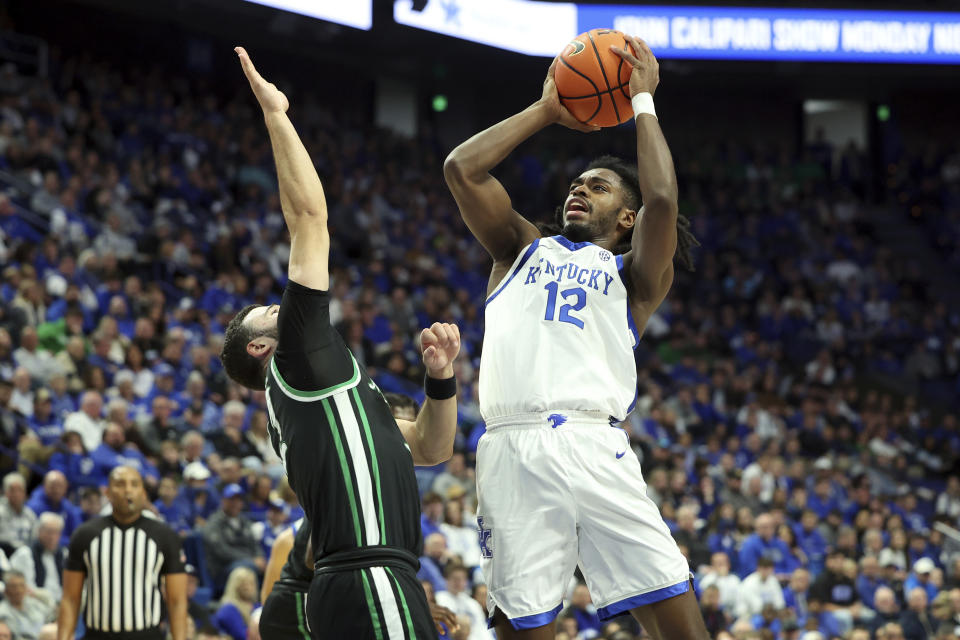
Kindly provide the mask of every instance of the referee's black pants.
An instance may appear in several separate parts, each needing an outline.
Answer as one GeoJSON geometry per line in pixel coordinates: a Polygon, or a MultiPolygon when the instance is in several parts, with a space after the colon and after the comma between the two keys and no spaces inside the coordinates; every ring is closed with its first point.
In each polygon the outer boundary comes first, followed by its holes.
{"type": "Polygon", "coordinates": [[[310,635],[316,640],[336,639],[377,640],[435,640],[437,634],[423,588],[416,576],[416,557],[407,553],[411,561],[380,557],[369,561],[330,563],[318,568],[310,587],[306,603],[310,635]]]}
{"type": "Polygon", "coordinates": [[[260,637],[264,640],[311,640],[306,619],[305,602],[307,598],[307,592],[276,583],[263,606],[259,623],[260,637]]]}

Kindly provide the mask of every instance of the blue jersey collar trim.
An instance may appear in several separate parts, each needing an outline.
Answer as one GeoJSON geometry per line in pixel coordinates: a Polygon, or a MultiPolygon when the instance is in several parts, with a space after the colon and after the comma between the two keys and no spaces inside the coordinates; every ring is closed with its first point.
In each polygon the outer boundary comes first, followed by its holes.
{"type": "Polygon", "coordinates": [[[552,236],[550,237],[559,244],[571,251],[576,251],[585,247],[592,246],[598,246],[591,242],[587,241],[576,243],[573,242],[561,235],[552,236]]]}

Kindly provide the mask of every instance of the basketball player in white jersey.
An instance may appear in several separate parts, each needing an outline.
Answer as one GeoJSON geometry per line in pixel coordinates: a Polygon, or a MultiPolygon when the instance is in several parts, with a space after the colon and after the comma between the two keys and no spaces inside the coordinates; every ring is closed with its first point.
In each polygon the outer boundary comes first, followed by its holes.
{"type": "Polygon", "coordinates": [[[579,124],[559,102],[551,66],[540,101],[464,142],[447,157],[443,172],[467,225],[494,259],[485,310],[486,328],[480,371],[480,405],[487,429],[477,449],[480,538],[490,611],[500,639],[551,639],[565,586],[578,563],[602,620],[630,611],[652,636],[663,640],[707,639],[707,634],[690,582],[688,565],[653,502],[647,497],[639,463],[618,423],[628,415],[636,398],[636,369],[633,352],[649,318],[667,294],[673,279],[675,258],[689,266],[689,247],[696,243],[678,212],[676,179],[672,159],[653,110],[652,96],[658,83],[658,63],[645,43],[629,38],[636,55],[614,48],[633,68],[630,83],[637,133],[637,170],[616,158],[603,157],[574,179],[559,215],[563,235],[547,237],[514,210],[503,186],[488,173],[521,142],[553,122],[586,132],[595,128],[579,124]]]}

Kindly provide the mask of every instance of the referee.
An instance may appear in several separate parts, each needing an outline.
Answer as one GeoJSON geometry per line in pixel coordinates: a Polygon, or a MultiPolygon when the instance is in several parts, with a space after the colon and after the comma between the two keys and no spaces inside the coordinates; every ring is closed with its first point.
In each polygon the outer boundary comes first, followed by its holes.
{"type": "Polygon", "coordinates": [[[84,587],[87,593],[85,612],[86,640],[164,640],[160,627],[162,619],[161,580],[163,575],[171,640],[186,640],[187,597],[185,568],[179,536],[162,522],[141,516],[146,500],[141,474],[131,467],[119,466],[110,473],[107,495],[113,509],[111,515],[95,518],[77,528],[70,540],[68,556],[63,576],[63,598],[58,619],[58,640],[73,640],[84,587]]]}

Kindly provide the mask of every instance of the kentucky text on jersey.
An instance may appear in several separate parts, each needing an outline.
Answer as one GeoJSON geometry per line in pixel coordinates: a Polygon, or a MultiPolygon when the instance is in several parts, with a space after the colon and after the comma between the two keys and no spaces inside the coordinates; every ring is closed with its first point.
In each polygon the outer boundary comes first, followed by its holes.
{"type": "Polygon", "coordinates": [[[592,269],[570,262],[557,266],[545,258],[540,258],[538,265],[530,266],[524,284],[536,284],[542,276],[546,278],[552,278],[558,281],[564,280],[574,281],[583,286],[588,287],[607,295],[611,284],[616,280],[613,276],[601,269],[592,269]]]}

